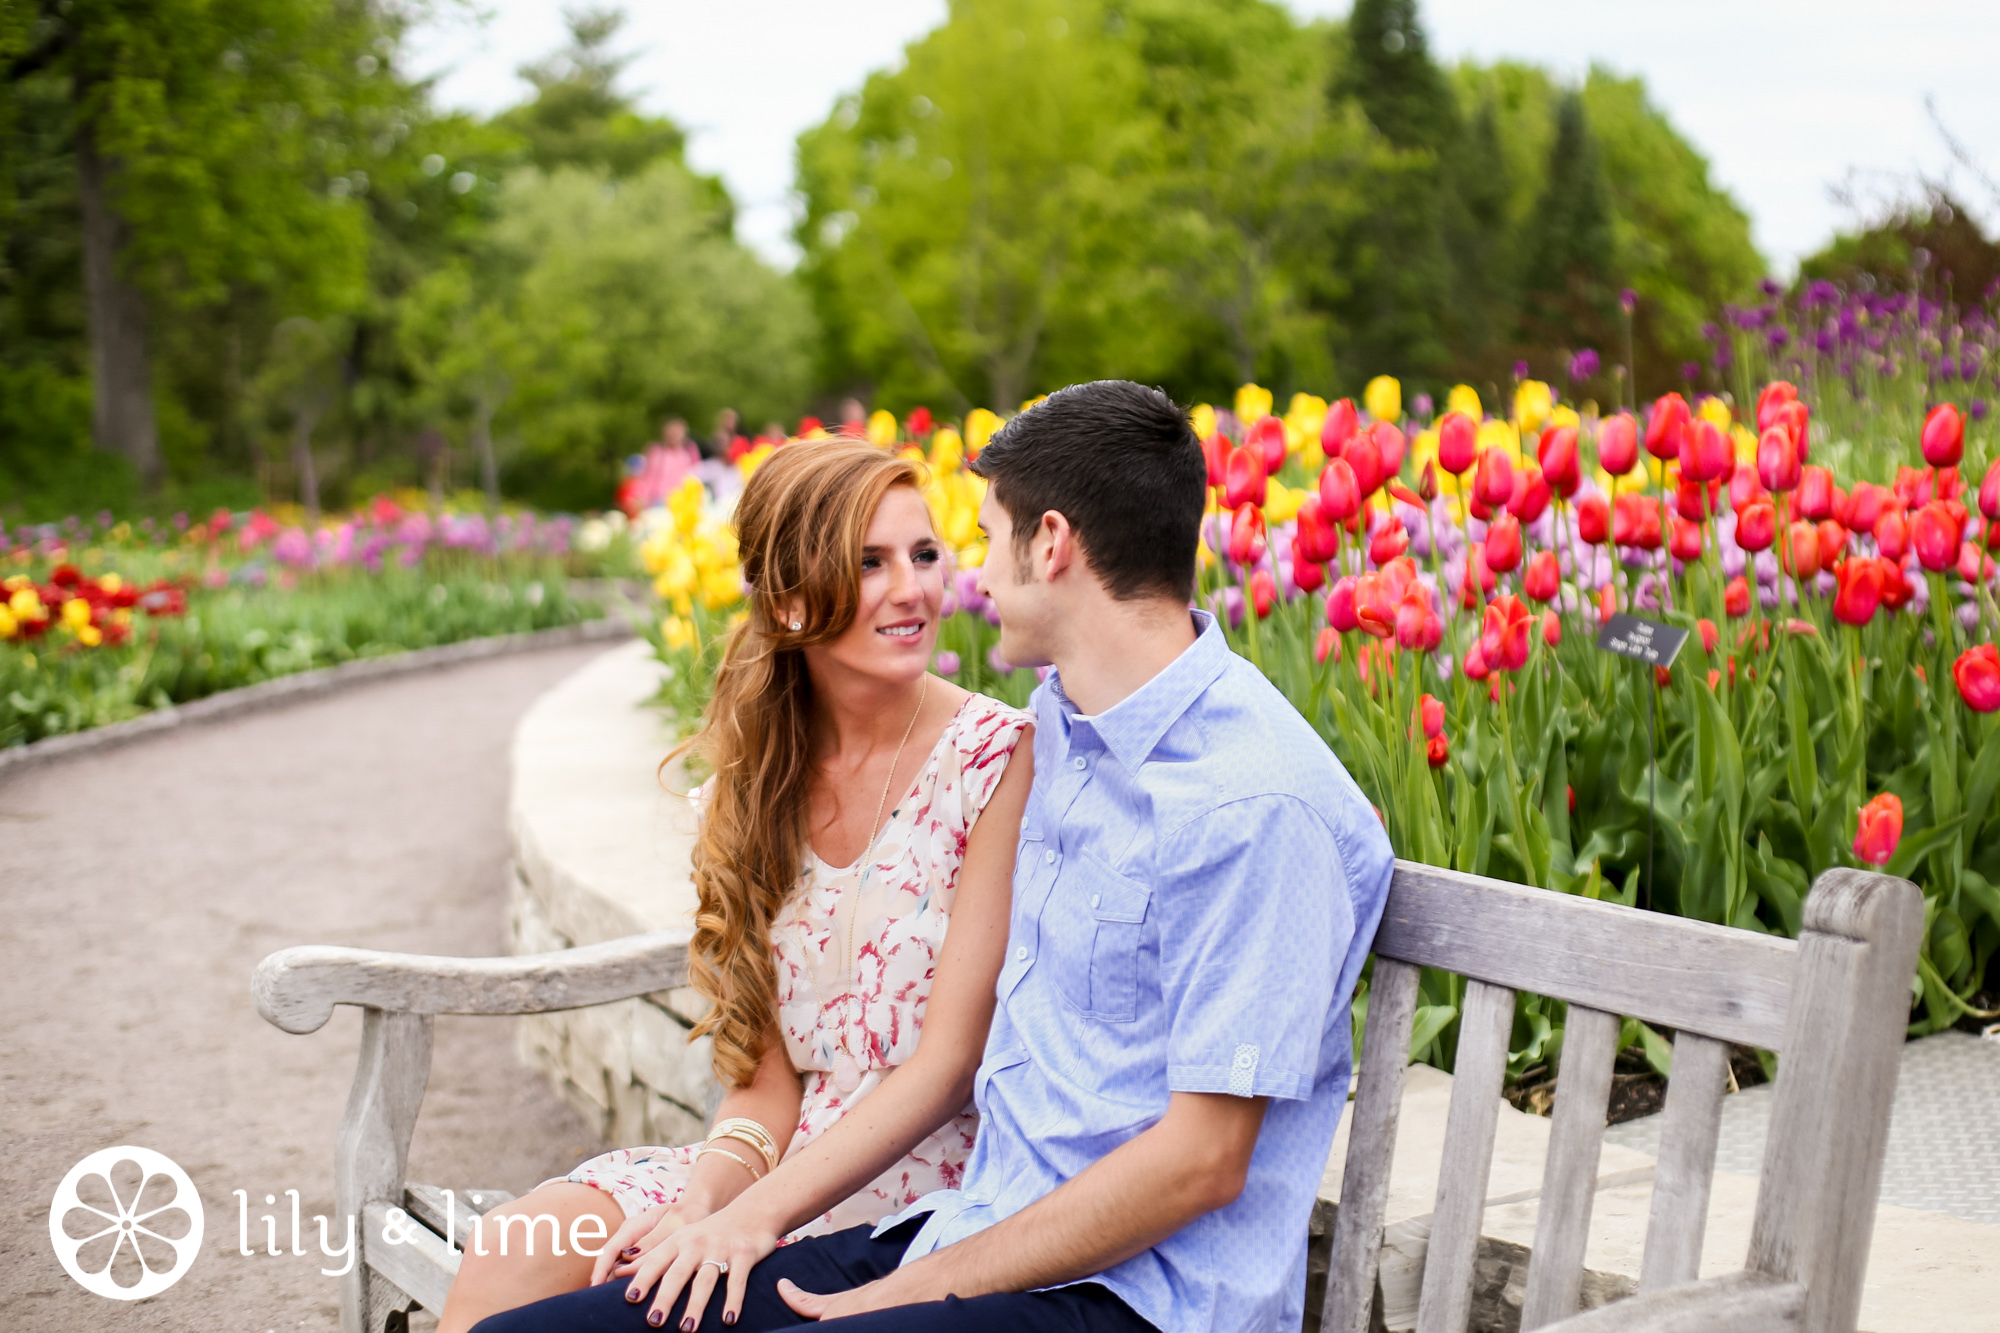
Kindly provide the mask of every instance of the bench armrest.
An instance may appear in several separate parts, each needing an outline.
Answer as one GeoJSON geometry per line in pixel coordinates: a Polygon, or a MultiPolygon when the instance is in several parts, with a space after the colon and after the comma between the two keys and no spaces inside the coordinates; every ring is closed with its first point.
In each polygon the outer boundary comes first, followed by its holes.
{"type": "Polygon", "coordinates": [[[1543,1327],[1542,1333],[1761,1333],[1798,1327],[1802,1316],[1805,1292],[1800,1284],[1742,1270],[1729,1275],[1632,1296],[1543,1327]]]}
{"type": "Polygon", "coordinates": [[[686,984],[689,931],[681,929],[639,935],[548,953],[491,958],[412,955],[330,946],[298,946],[267,955],[254,971],[252,990],[259,1013],[270,1023],[287,1032],[304,1034],[317,1030],[330,1018],[334,1004],[348,1003],[396,1013],[514,1015],[580,1008],[670,989],[686,984]]]}

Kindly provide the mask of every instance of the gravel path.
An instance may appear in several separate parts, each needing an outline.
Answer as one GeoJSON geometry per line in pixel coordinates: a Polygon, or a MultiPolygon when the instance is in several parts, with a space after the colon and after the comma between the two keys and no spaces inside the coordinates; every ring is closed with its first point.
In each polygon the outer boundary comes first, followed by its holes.
{"type": "MultiPolygon", "coordinates": [[[[503,953],[506,751],[515,720],[538,694],[603,649],[588,647],[525,654],[357,688],[332,698],[162,737],[0,781],[0,1323],[10,1330],[195,1329],[250,1333],[337,1328],[336,1283],[322,1275],[314,1216],[332,1213],[331,1150],[358,1048],[359,1012],[346,1006],[312,1036],[284,1035],[257,1017],[247,988],[254,963],[274,949],[303,942],[465,955],[503,953]],[[83,1291],[58,1266],[47,1233],[50,1202],[62,1176],[87,1153],[125,1143],[168,1155],[193,1177],[206,1207],[203,1252],[176,1286],[146,1301],[120,1305],[83,1291]],[[303,1258],[291,1255],[288,1187],[301,1191],[303,1258]],[[252,1258],[238,1254],[239,1189],[248,1192],[252,1258]],[[283,1256],[261,1253],[265,1215],[276,1215],[283,1256]]],[[[412,1148],[411,1175],[437,1183],[525,1189],[606,1146],[514,1057],[508,1020],[439,1018],[430,1089],[412,1148]]]]}

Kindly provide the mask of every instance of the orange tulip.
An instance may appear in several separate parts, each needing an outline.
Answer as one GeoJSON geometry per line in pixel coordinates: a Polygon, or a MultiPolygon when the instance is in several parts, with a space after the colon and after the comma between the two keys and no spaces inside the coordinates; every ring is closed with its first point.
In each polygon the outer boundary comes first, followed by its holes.
{"type": "Polygon", "coordinates": [[[1858,812],[1858,824],[1853,849],[1857,858],[1877,866],[1886,865],[1893,857],[1903,829],[1904,813],[1901,801],[1895,794],[1884,792],[1863,805],[1858,812]]]}

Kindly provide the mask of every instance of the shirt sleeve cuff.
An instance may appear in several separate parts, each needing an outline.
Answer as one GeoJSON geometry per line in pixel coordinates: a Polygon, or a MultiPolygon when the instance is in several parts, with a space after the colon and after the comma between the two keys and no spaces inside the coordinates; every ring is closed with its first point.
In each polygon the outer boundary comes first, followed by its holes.
{"type": "Polygon", "coordinates": [[[1176,1065],[1167,1067],[1169,1091],[1225,1094],[1246,1097],[1266,1097],[1291,1100],[1303,1100],[1311,1097],[1312,1079],[1298,1074],[1266,1067],[1253,1069],[1246,1078],[1244,1071],[1230,1064],[1210,1065],[1176,1065]]]}

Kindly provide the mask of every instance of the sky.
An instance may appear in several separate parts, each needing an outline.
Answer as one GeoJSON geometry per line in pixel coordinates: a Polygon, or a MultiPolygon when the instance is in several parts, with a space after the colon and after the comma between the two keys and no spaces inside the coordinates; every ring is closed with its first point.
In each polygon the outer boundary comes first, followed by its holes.
{"type": "MultiPolygon", "coordinates": [[[[1751,215],[1756,243],[1781,275],[1857,218],[1833,196],[1844,186],[1867,206],[1918,174],[1947,181],[1992,235],[2000,226],[2000,7],[1991,0],[1531,0],[1422,0],[1421,13],[1435,55],[1444,61],[1524,59],[1579,80],[1593,64],[1644,78],[1654,102],[1711,163],[1712,175],[1751,215]],[[1926,108],[1926,98],[1984,176],[1957,163],[1926,108]]],[[[619,48],[633,56],[624,83],[648,111],[670,115],[689,132],[692,165],[722,175],[739,204],[739,236],[783,267],[793,264],[792,154],[796,135],[825,118],[838,94],[858,88],[869,72],[900,63],[902,48],[944,20],[945,0],[640,0],[630,5],[619,48]]],[[[443,104],[490,113],[520,100],[528,89],[517,68],[563,45],[562,0],[485,0],[485,22],[453,17],[420,31],[412,44],[416,73],[437,76],[443,104]]],[[[1300,17],[1345,15],[1352,0],[1288,0],[1300,17]]]]}

